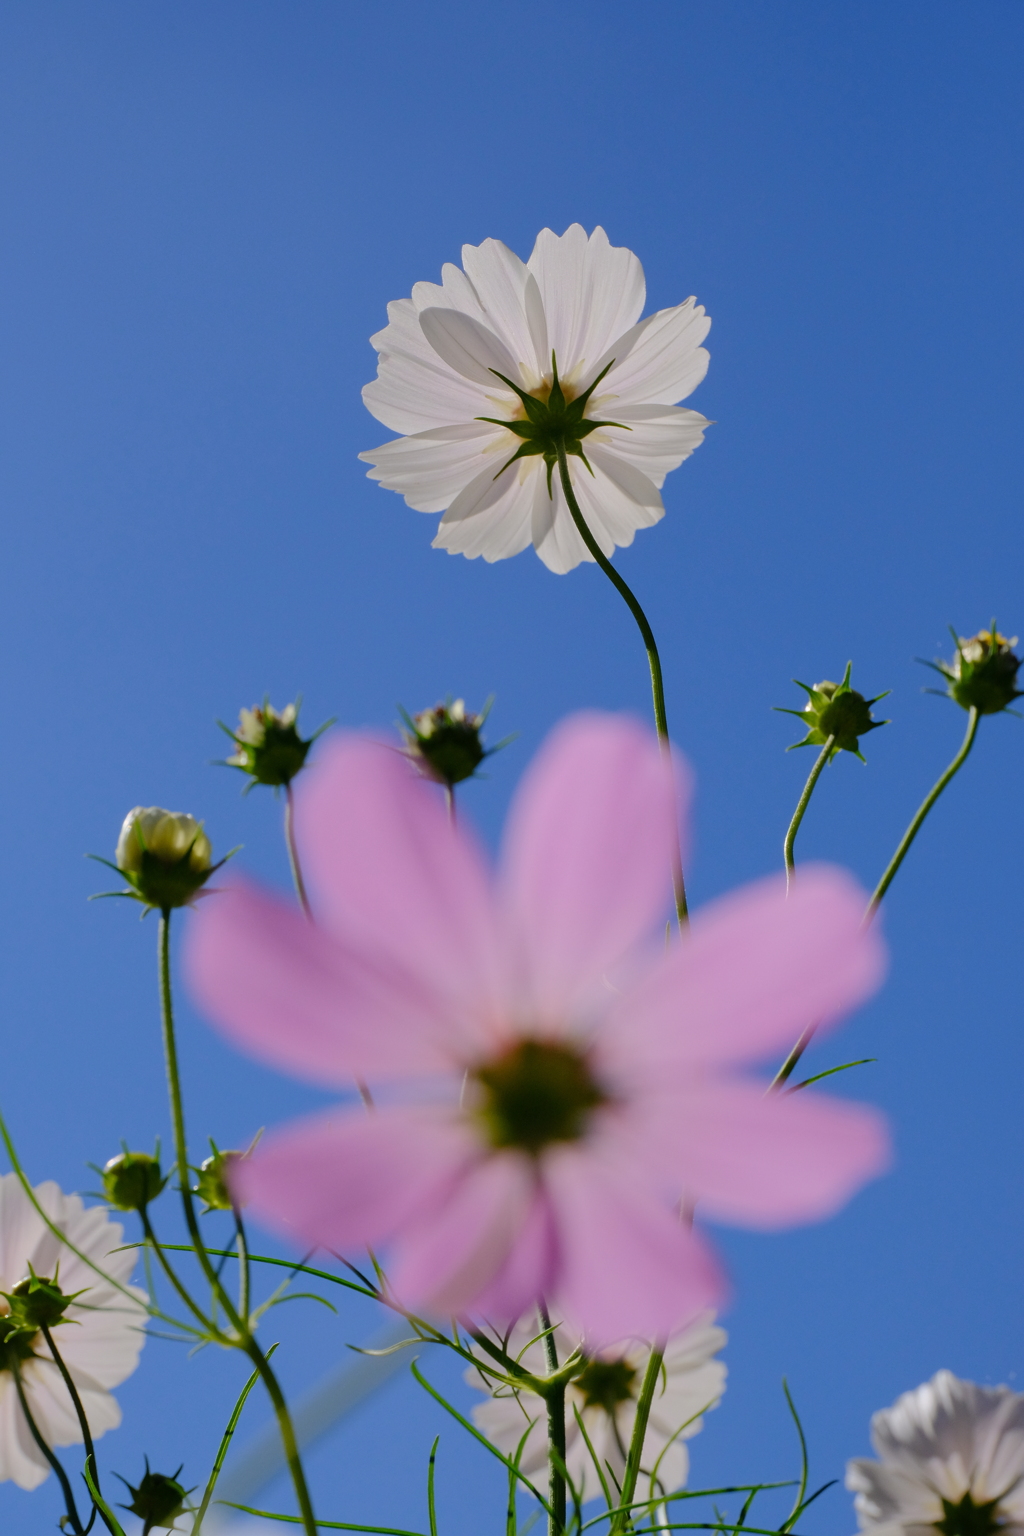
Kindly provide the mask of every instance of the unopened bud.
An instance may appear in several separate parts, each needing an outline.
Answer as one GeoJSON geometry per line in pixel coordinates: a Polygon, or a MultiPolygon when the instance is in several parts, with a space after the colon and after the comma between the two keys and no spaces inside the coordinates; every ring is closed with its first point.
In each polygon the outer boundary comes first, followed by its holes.
{"type": "Polygon", "coordinates": [[[194,1193],[205,1201],[207,1210],[219,1210],[223,1211],[235,1209],[237,1205],[229,1186],[228,1173],[230,1167],[244,1156],[240,1151],[216,1151],[200,1165],[194,1193]]]}
{"type": "Polygon", "coordinates": [[[44,1327],[52,1328],[64,1321],[64,1312],[80,1292],[69,1295],[63,1294],[57,1280],[32,1274],[15,1285],[11,1293],[4,1293],[10,1308],[9,1321],[26,1333],[33,1333],[44,1327]]]}
{"type": "Polygon", "coordinates": [[[116,865],[132,887],[132,894],[145,905],[165,909],[187,904],[213,872],[210,843],[201,823],[187,813],[173,813],[158,807],[135,807],[125,818],[118,841],[115,856],[116,865]]]}
{"type": "Polygon", "coordinates": [[[847,665],[843,679],[839,684],[826,680],[811,686],[794,679],[808,695],[808,702],[801,711],[779,708],[778,712],[793,714],[808,725],[807,735],[788,749],[810,745],[823,746],[832,738],[831,759],[841,750],[849,751],[864,761],[859,745],[859,737],[889,722],[873,720],[870,707],[888,695],[888,691],[869,699],[850,687],[852,662],[847,665]]]}
{"type": "Polygon", "coordinates": [[[263,704],[241,710],[238,728],[234,731],[220,724],[234,743],[236,750],[225,762],[245,773],[252,782],[277,787],[288,785],[304,766],[312,744],[333,721],[326,722],[308,739],[301,738],[297,729],[297,718],[300,701],[276,711],[266,699],[263,704]]]}
{"type": "Polygon", "coordinates": [[[948,681],[947,693],[963,708],[969,710],[973,708],[983,715],[1005,711],[1023,693],[1015,687],[1021,660],[1013,651],[1018,642],[1017,637],[1008,638],[998,634],[994,620],[991,630],[965,639],[955,636],[957,651],[951,663],[937,662],[935,667],[948,681]]]}
{"type": "Polygon", "coordinates": [[[161,1193],[167,1182],[156,1157],[140,1152],[125,1152],[108,1160],[102,1171],[104,1192],[109,1204],[121,1210],[141,1210],[161,1193]]]}
{"type": "Polygon", "coordinates": [[[489,752],[483,745],[480,734],[490,708],[490,701],[479,714],[467,713],[463,699],[456,699],[420,712],[411,717],[404,716],[407,728],[404,733],[407,754],[420,768],[425,775],[450,788],[472,776],[489,752]]]}
{"type": "Polygon", "coordinates": [[[143,1521],[143,1536],[155,1528],[171,1528],[177,1519],[184,1511],[186,1498],[191,1490],[185,1490],[178,1479],[182,1467],[172,1476],[164,1475],[150,1471],[147,1458],[146,1471],[138,1487],[134,1487],[121,1478],[132,1497],[132,1504],[120,1506],[127,1509],[143,1521]]]}

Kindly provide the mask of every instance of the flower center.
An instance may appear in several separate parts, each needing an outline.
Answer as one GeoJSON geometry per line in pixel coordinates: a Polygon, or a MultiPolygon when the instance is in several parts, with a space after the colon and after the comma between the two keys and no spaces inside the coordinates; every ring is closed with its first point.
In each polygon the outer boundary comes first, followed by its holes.
{"type": "Polygon", "coordinates": [[[625,1359],[611,1360],[591,1359],[572,1385],[584,1394],[584,1408],[599,1407],[613,1417],[619,1404],[632,1399],[637,1372],[625,1359]]]}
{"type": "Polygon", "coordinates": [[[944,1518],[933,1527],[945,1536],[989,1536],[1002,1529],[1004,1522],[998,1517],[998,1499],[976,1505],[970,1492],[966,1492],[958,1504],[942,1499],[944,1518]]]}
{"type": "Polygon", "coordinates": [[[523,413],[511,419],[480,417],[476,419],[502,426],[521,439],[520,446],[501,468],[495,478],[517,460],[530,456],[542,456],[547,467],[548,490],[550,496],[552,471],[561,454],[578,456],[591,469],[582,447],[582,440],[599,427],[623,425],[612,421],[591,420],[585,417],[586,408],[596,386],[614,364],[614,358],[582,394],[575,396],[571,388],[560,384],[555,356],[552,352],[552,378],[541,385],[536,392],[529,393],[494,369],[495,375],[519,397],[523,413]]]}
{"type": "Polygon", "coordinates": [[[470,1074],[483,1091],[478,1111],[491,1144],[497,1148],[516,1147],[537,1156],[549,1143],[575,1141],[584,1135],[591,1112],[609,1100],[595,1081],[584,1053],[570,1046],[525,1038],[470,1074]]]}

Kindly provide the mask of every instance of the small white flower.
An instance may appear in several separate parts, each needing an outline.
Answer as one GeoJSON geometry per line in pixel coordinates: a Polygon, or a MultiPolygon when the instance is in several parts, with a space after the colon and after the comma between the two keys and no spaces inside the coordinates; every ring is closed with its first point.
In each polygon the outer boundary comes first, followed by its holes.
{"type": "Polygon", "coordinates": [[[158,807],[135,807],[126,815],[118,840],[115,857],[118,868],[124,873],[139,873],[143,869],[145,852],[166,863],[176,862],[188,855],[190,867],[197,872],[208,870],[211,862],[211,845],[200,823],[187,813],[173,813],[158,807]]]}
{"type": "Polygon", "coordinates": [[[878,1536],[924,1536],[937,1529],[945,1536],[985,1536],[997,1532],[1024,1533],[1024,1397],[1003,1386],[989,1389],[961,1379],[942,1369],[928,1382],[901,1396],[891,1408],[873,1414],[870,1440],[880,1460],[856,1459],[847,1464],[846,1487],[856,1494],[855,1505],[861,1529],[878,1536]]]}
{"type": "Polygon", "coordinates": [[[546,406],[554,384],[553,356],[566,401],[578,400],[602,376],[585,407],[583,437],[568,460],[572,484],[589,529],[606,556],[664,516],[660,490],[666,476],[700,445],[707,419],[678,405],[704,378],[709,355],[701,345],[711,324],[694,299],[639,320],[645,299],[644,269],[632,251],[611,246],[600,226],[590,236],[576,223],[560,237],[545,228],[525,264],[499,240],[463,247],[463,268],[445,264],[440,285],[420,281],[407,298],[388,305],[389,325],[370,340],[380,354],[378,378],[362,390],[366,407],[387,427],[405,435],[359,456],[376,467],[368,473],[418,511],[444,512],[434,546],[492,562],[519,553],[532,543],[548,568],[560,574],[591,558],[566,506],[557,472],[534,444],[532,455],[511,461],[525,441],[500,422],[524,425],[528,413],[519,395],[500,376],[546,406]]]}
{"type": "MultiPolygon", "coordinates": [[[[727,1371],[723,1362],[712,1358],[724,1347],[727,1337],[708,1312],[670,1340],[665,1350],[663,1371],[649,1418],[643,1462],[644,1492],[672,1492],[685,1484],[690,1466],[685,1441],[702,1429],[701,1412],[717,1405],[723,1393],[727,1371]],[[656,1467],[657,1486],[649,1487],[656,1467]]],[[[649,1346],[604,1351],[590,1359],[582,1375],[569,1385],[566,1396],[566,1466],[584,1501],[601,1494],[600,1482],[573,1410],[578,1410],[613,1497],[622,1479],[636,1414],[637,1400],[650,1354],[649,1346]]],[[[475,1423],[499,1449],[513,1458],[531,1420],[535,1421],[524,1446],[520,1467],[529,1478],[542,1473],[547,1463],[547,1429],[544,1401],[530,1393],[502,1390],[472,1410],[475,1423]]],[[[514,1331],[507,1351],[533,1374],[546,1375],[547,1365],[543,1342],[532,1342],[537,1328],[521,1322],[514,1331]]],[[[554,1334],[559,1360],[567,1360],[575,1342],[559,1324],[554,1334]]],[[[472,1369],[465,1374],[468,1384],[490,1392],[488,1380],[472,1369]]]]}
{"type": "MultiPolygon", "coordinates": [[[[130,1297],[102,1279],[51,1233],[31,1204],[14,1173],[0,1177],[0,1289],[9,1292],[31,1273],[57,1280],[64,1295],[83,1292],[64,1313],[67,1320],[53,1330],[55,1344],[77,1387],[94,1440],[121,1422],[121,1411],[110,1391],[132,1373],[145,1340],[146,1296],[138,1287],[128,1287],[130,1297]]],[[[42,1484],[51,1469],[31,1435],[19,1401],[12,1369],[13,1354],[21,1355],[19,1366],[29,1409],[43,1438],[53,1448],[82,1443],[82,1437],[72,1400],[41,1334],[29,1337],[0,1337],[0,1481],[11,1480],[25,1490],[42,1484]]],[[[133,1250],[118,1252],[124,1230],[99,1206],[86,1209],[78,1195],[64,1195],[56,1184],[48,1181],[35,1187],[35,1196],[51,1221],[107,1274],[126,1285],[137,1258],[133,1250]]],[[[0,1297],[0,1336],[4,1335],[3,1318],[9,1311],[8,1303],[0,1297]]]]}

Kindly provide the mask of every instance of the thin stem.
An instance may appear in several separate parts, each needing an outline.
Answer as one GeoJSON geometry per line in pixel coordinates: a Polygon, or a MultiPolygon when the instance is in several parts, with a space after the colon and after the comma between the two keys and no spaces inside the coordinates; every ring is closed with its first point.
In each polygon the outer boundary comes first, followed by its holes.
{"type": "Polygon", "coordinates": [[[55,1345],[51,1331],[45,1323],[40,1330],[72,1400],[83,1438],[87,1462],[92,1462],[93,1476],[97,1493],[101,1492],[98,1469],[90,1427],[78,1391],[63,1359],[55,1345]]]}
{"type": "Polygon", "coordinates": [[[793,851],[797,833],[819,777],[830,757],[835,743],[835,736],[830,734],[811,770],[794,813],[784,840],[784,855],[788,891],[794,872],[794,862],[793,851]]]}
{"type": "Polygon", "coordinates": [[[284,832],[290,867],[299,902],[306,917],[312,920],[312,915],[305,887],[297,848],[294,836],[294,798],[292,785],[289,781],[285,788],[284,832]]]}
{"type": "MultiPolygon", "coordinates": [[[[573,489],[564,448],[559,445],[558,456],[560,480],[568,507],[578,531],[592,557],[624,599],[639,628],[646,650],[650,669],[656,730],[664,750],[669,752],[669,739],[661,662],[653,631],[642,607],[630,588],[602,551],[586,523],[573,489]]],[[[686,895],[677,838],[673,854],[673,884],[677,916],[681,927],[688,919],[686,895]]]]}
{"type": "Polygon", "coordinates": [[[247,1322],[250,1316],[251,1298],[250,1270],[247,1241],[243,1223],[237,1209],[234,1214],[236,1226],[236,1241],[239,1265],[239,1301],[238,1310],[241,1318],[247,1322]]]}
{"type": "MultiPolygon", "coordinates": [[[[547,1418],[549,1457],[549,1536],[561,1536],[565,1529],[567,1494],[564,1470],[566,1458],[565,1382],[549,1387],[545,1395],[547,1418]]],[[[550,1317],[545,1302],[541,1300],[538,1305],[548,1371],[553,1374],[558,1371],[559,1365],[550,1317]]]]}
{"type": "Polygon", "coordinates": [[[802,1033],[791,1051],[783,1063],[769,1087],[768,1092],[780,1092],[792,1074],[816,1032],[817,1024],[807,1027],[802,1033]]]}
{"type": "MultiPolygon", "coordinates": [[[[663,1361],[663,1351],[655,1347],[650,1355],[637,1404],[637,1410],[622,1484],[620,1504],[628,1508],[632,1503],[640,1471],[645,1438],[654,1395],[661,1373],[663,1361]]],[[[629,1516],[624,1514],[616,1518],[611,1528],[612,1533],[626,1530],[631,1522],[629,1516]]]]}
{"type": "Polygon", "coordinates": [[[258,1372],[254,1371],[247,1381],[235,1405],[224,1432],[192,1527],[191,1536],[199,1536],[203,1520],[206,1514],[232,1438],[246,1401],[258,1379],[258,1372]]]}
{"type": "Polygon", "coordinates": [[[163,1246],[157,1238],[149,1218],[147,1210],[143,1207],[138,1211],[147,1240],[156,1255],[165,1275],[180,1298],[203,1326],[202,1337],[214,1336],[221,1344],[228,1341],[218,1334],[211,1321],[191,1296],[168,1260],[163,1246]]]}
{"type": "Polygon", "coordinates": [[[972,707],[969,712],[969,719],[964,739],[959,751],[926,797],[910,824],[868,904],[865,917],[869,921],[873,916],[901,865],[921,826],[935,802],[966,760],[974,743],[980,717],[976,708],[972,707]]]}
{"type": "Polygon", "coordinates": [[[444,787],[446,806],[450,823],[454,826],[457,820],[455,794],[453,785],[445,782],[444,787]]]}
{"type": "Polygon", "coordinates": [[[84,1530],[78,1513],[70,1483],[61,1463],[42,1435],[28,1406],[19,1365],[15,1361],[12,1366],[16,1390],[21,1408],[33,1440],[56,1475],[65,1499],[68,1520],[77,1536],[83,1536],[84,1530]]]}
{"type": "Polygon", "coordinates": [[[316,1536],[316,1521],[302,1466],[293,1424],[279,1383],[264,1353],[252,1335],[248,1322],[240,1317],[210,1260],[201,1236],[190,1185],[187,1143],[175,1039],[171,986],[169,941],[170,908],[161,910],[159,937],[159,971],[162,1019],[166,1064],[178,1176],[186,1224],[201,1267],[230,1324],[238,1334],[238,1346],[244,1349],[256,1368],[273,1405],[303,1524],[308,1536],[316,1536]]]}

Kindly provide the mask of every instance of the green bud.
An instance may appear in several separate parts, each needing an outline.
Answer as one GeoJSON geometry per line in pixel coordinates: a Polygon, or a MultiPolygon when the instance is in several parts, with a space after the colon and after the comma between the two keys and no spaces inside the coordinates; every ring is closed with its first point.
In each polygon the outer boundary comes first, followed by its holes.
{"type": "Polygon", "coordinates": [[[231,1210],[237,1208],[227,1181],[227,1171],[231,1164],[239,1160],[244,1154],[237,1151],[215,1151],[213,1155],[204,1160],[198,1171],[198,1179],[192,1191],[206,1202],[207,1210],[231,1210]]]}
{"type": "Polygon", "coordinates": [[[158,1158],[145,1153],[127,1151],[108,1160],[102,1171],[104,1194],[111,1205],[120,1210],[141,1210],[160,1195],[168,1180],[162,1173],[158,1158]]]}
{"type": "Polygon", "coordinates": [[[301,701],[286,706],[277,712],[265,698],[263,705],[241,710],[238,728],[234,732],[220,722],[222,728],[235,744],[236,750],[224,763],[249,775],[251,785],[287,786],[303,767],[312,744],[333,721],[326,722],[308,739],[301,738],[297,729],[297,716],[301,701]]]}
{"type": "Polygon", "coordinates": [[[888,695],[888,691],[869,699],[850,687],[851,661],[840,684],[825,680],[813,686],[794,680],[808,694],[808,702],[801,711],[782,709],[777,711],[795,715],[808,726],[807,736],[786,750],[809,745],[824,746],[830,737],[834,738],[830,759],[841,750],[849,751],[863,761],[858,738],[890,721],[875,721],[871,715],[871,707],[888,695]]]}
{"type": "Polygon", "coordinates": [[[132,887],[130,894],[148,907],[171,908],[188,904],[218,866],[211,866],[211,846],[201,824],[188,814],[170,812],[158,807],[135,807],[125,818],[115,852],[116,866],[132,887]]]}
{"type": "Polygon", "coordinates": [[[132,1497],[132,1504],[121,1506],[143,1520],[143,1536],[147,1536],[153,1528],[171,1528],[177,1519],[184,1511],[186,1498],[192,1490],[185,1490],[178,1479],[182,1467],[171,1477],[150,1471],[147,1457],[146,1471],[138,1487],[134,1487],[122,1478],[132,1497]]]}
{"type": "Polygon", "coordinates": [[[958,649],[951,663],[937,662],[934,667],[948,680],[947,694],[966,710],[975,709],[982,715],[1002,712],[1023,693],[1016,688],[1017,674],[1022,661],[1014,652],[1018,637],[1008,638],[998,634],[994,620],[991,629],[965,639],[953,635],[958,649]]]}
{"type": "Polygon", "coordinates": [[[9,1322],[27,1334],[35,1333],[43,1327],[52,1328],[65,1321],[64,1314],[67,1308],[83,1291],[66,1296],[61,1290],[56,1278],[52,1279],[32,1274],[19,1282],[10,1293],[4,1293],[10,1307],[9,1322]]]}
{"type": "Polygon", "coordinates": [[[420,768],[425,775],[450,788],[473,776],[480,764],[490,753],[482,744],[480,733],[490,709],[490,700],[479,714],[467,713],[464,700],[449,701],[420,712],[411,718],[403,713],[408,729],[404,732],[407,754],[420,768]]]}

